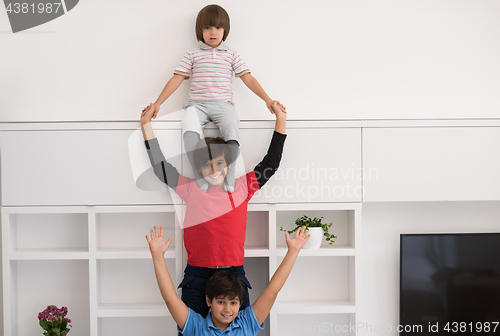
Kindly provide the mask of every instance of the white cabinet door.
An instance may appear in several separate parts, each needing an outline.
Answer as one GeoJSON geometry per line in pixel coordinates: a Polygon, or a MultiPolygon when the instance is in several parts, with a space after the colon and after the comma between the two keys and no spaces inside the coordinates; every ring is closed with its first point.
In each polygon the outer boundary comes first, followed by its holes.
{"type": "MultiPolygon", "coordinates": [[[[311,128],[309,129],[288,129],[284,152],[279,169],[269,182],[255,195],[251,202],[259,203],[320,202],[360,202],[362,198],[361,171],[361,128],[311,128]]],[[[254,168],[262,159],[267,152],[273,131],[269,129],[241,129],[240,133],[241,139],[241,157],[244,163],[244,170],[248,172],[254,168]]]]}
{"type": "Polygon", "coordinates": [[[449,201],[500,200],[500,127],[436,127],[434,128],[369,128],[363,130],[363,164],[365,172],[371,172],[364,181],[365,201],[449,201]]]}
{"type": "MultiPolygon", "coordinates": [[[[93,130],[91,131],[15,131],[2,133],[2,202],[4,206],[41,205],[134,204],[172,204],[172,199],[166,188],[156,181],[163,191],[145,191],[136,187],[132,172],[129,156],[128,140],[133,130],[93,130]]],[[[164,155],[168,158],[172,158],[171,162],[180,169],[180,130],[161,130],[156,132],[160,140],[170,144],[164,155]]]]}

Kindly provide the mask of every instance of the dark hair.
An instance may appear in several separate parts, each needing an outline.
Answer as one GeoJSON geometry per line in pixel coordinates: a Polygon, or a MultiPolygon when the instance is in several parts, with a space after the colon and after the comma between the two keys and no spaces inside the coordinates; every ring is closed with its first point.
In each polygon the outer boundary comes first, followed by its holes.
{"type": "Polygon", "coordinates": [[[230,29],[230,21],[228,13],[220,6],[215,4],[211,4],[213,5],[208,5],[201,9],[197,16],[196,23],[196,32],[197,40],[205,42],[203,38],[203,29],[209,27],[213,26],[218,27],[222,27],[224,30],[222,41],[225,41],[229,33],[230,29]]]}
{"type": "Polygon", "coordinates": [[[223,155],[227,165],[231,164],[231,153],[230,149],[228,145],[222,138],[218,137],[216,138],[208,137],[201,140],[194,154],[194,163],[195,169],[200,170],[203,165],[208,162],[222,155],[223,155]]]}
{"type": "Polygon", "coordinates": [[[207,280],[205,289],[205,293],[209,300],[210,301],[219,296],[228,296],[231,300],[237,297],[241,304],[245,294],[245,285],[242,279],[226,270],[216,272],[207,280]]]}

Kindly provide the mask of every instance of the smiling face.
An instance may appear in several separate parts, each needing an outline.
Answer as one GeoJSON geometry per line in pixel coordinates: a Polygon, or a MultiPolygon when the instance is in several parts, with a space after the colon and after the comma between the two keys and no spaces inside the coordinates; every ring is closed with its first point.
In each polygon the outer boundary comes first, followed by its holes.
{"type": "Polygon", "coordinates": [[[220,45],[222,41],[224,34],[224,28],[223,28],[219,26],[211,26],[203,29],[203,39],[204,43],[208,45],[213,48],[214,48],[220,45]]]}
{"type": "Polygon", "coordinates": [[[214,297],[211,302],[206,296],[207,305],[211,308],[211,315],[212,321],[215,327],[219,328],[223,331],[227,328],[232,321],[237,317],[241,303],[237,296],[232,299],[228,296],[219,295],[218,297],[214,297]]]}
{"type": "Polygon", "coordinates": [[[203,165],[202,165],[200,170],[202,175],[208,183],[212,186],[222,186],[224,182],[227,172],[228,166],[225,159],[223,153],[221,155],[212,160],[208,161],[203,165]]]}

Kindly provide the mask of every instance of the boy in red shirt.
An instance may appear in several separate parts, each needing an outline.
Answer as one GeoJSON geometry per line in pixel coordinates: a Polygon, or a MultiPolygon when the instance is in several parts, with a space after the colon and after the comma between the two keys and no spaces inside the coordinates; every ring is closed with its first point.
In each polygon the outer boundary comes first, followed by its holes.
{"type": "Polygon", "coordinates": [[[236,179],[234,192],[226,192],[223,187],[228,169],[232,161],[231,152],[223,140],[211,139],[207,140],[207,151],[199,150],[195,156],[199,172],[210,186],[205,193],[199,189],[195,181],[179,174],[176,168],[166,161],[160,149],[150,124],[155,109],[149,107],[140,119],[146,146],[151,163],[158,178],[174,190],[186,204],[186,214],[184,222],[184,242],[188,255],[188,259],[184,277],[179,287],[182,287],[182,299],[188,307],[205,317],[208,312],[205,297],[205,284],[207,279],[220,269],[225,269],[241,278],[247,286],[244,297],[241,301],[241,310],[249,306],[248,288],[251,288],[243,270],[247,209],[248,203],[254,194],[268,181],[278,168],[286,136],[286,114],[283,107],[276,100],[272,105],[276,119],[275,130],[267,154],[254,170],[236,179]]]}

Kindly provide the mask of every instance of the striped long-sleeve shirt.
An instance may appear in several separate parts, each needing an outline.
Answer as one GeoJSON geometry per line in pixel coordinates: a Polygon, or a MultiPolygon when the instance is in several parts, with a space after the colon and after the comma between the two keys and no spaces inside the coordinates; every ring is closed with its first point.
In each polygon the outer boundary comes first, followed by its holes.
{"type": "Polygon", "coordinates": [[[212,48],[201,41],[198,47],[186,52],[181,61],[175,70],[173,74],[183,75],[187,79],[191,77],[192,79],[189,96],[189,101],[231,101],[233,97],[232,86],[232,81],[233,73],[237,78],[251,71],[249,69],[237,51],[222,44],[215,48],[212,48]]]}

